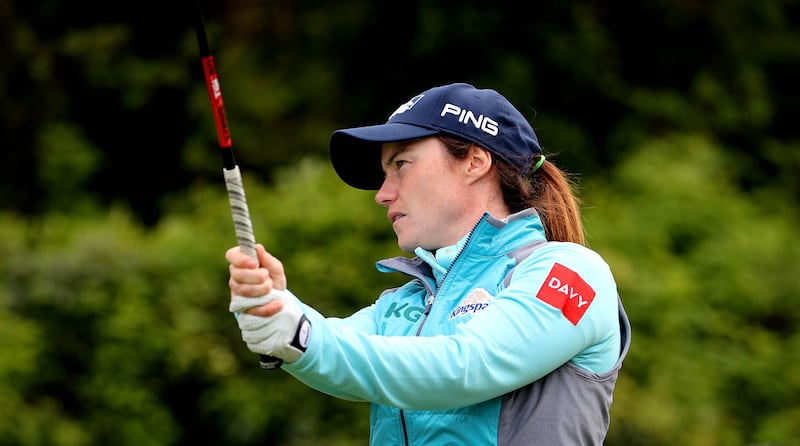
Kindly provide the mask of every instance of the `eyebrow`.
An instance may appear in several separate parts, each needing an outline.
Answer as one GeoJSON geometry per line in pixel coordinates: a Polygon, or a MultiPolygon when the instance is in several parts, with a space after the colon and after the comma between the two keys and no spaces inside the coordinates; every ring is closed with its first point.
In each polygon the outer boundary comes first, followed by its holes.
{"type": "Polygon", "coordinates": [[[396,158],[400,155],[408,151],[409,149],[409,145],[407,144],[403,144],[385,161],[387,162],[382,163],[384,170],[391,165],[396,158]]]}

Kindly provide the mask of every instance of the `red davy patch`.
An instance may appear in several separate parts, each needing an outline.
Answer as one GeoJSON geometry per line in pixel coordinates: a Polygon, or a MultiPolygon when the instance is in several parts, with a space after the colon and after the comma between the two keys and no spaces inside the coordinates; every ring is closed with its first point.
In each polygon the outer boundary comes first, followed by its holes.
{"type": "Polygon", "coordinates": [[[537,297],[546,303],[562,311],[563,315],[574,325],[578,323],[589,307],[595,296],[595,291],[574,271],[556,262],[537,293],[537,297]]]}

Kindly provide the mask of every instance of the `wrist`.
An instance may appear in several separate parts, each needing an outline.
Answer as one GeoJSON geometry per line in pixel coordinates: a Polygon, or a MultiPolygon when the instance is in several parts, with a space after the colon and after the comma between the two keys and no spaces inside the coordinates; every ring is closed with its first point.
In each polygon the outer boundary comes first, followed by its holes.
{"type": "Polygon", "coordinates": [[[293,338],[281,354],[281,357],[288,363],[296,361],[307,349],[311,334],[311,321],[303,314],[301,314],[293,338]]]}

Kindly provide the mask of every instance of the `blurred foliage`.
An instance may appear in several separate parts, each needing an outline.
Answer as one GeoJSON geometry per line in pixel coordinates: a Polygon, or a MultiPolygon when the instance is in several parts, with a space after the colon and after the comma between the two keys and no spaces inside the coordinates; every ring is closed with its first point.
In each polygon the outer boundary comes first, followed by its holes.
{"type": "Polygon", "coordinates": [[[739,167],[719,147],[702,135],[676,135],[647,143],[617,168],[611,177],[593,179],[585,184],[586,216],[592,247],[602,253],[611,266],[633,325],[633,347],[620,381],[613,409],[615,422],[609,444],[745,445],[750,444],[795,444],[800,437],[800,375],[794,370],[800,362],[798,322],[800,318],[800,264],[800,236],[791,228],[797,224],[796,211],[785,203],[761,202],[758,191],[743,194],[735,185],[739,167]]]}
{"type": "MultiPolygon", "coordinates": [[[[312,392],[281,372],[264,372],[257,366],[257,357],[246,349],[227,307],[225,250],[235,241],[224,187],[201,186],[189,189],[170,214],[146,231],[125,210],[111,209],[105,217],[77,218],[54,213],[32,222],[4,215],[1,261],[3,309],[0,315],[4,347],[0,356],[0,393],[5,401],[0,436],[11,444],[260,444],[269,436],[279,444],[310,445],[336,431],[343,441],[368,436],[368,406],[334,400],[312,392]],[[56,420],[61,428],[49,428],[56,420]]],[[[396,241],[378,207],[361,192],[349,189],[318,161],[303,161],[290,171],[278,173],[282,185],[270,190],[248,181],[247,192],[260,198],[251,205],[255,232],[283,261],[290,273],[290,285],[311,304],[332,315],[346,316],[353,308],[370,304],[380,289],[398,284],[400,277],[389,277],[366,267],[381,256],[397,255],[396,241]],[[334,248],[341,253],[335,261],[320,251],[334,248]]]]}
{"type": "MultiPolygon", "coordinates": [[[[327,315],[344,316],[375,299],[381,289],[403,282],[403,277],[379,274],[370,266],[378,259],[399,254],[385,214],[368,193],[347,188],[336,177],[326,159],[328,137],[335,128],[382,122],[403,100],[433,85],[461,80],[500,90],[530,118],[553,161],[579,176],[590,243],[612,266],[634,328],[633,345],[618,384],[607,445],[800,445],[800,286],[798,224],[800,145],[796,123],[800,99],[800,4],[795,0],[637,3],[547,2],[524,14],[515,4],[460,2],[287,2],[234,0],[202,3],[257,238],[286,264],[291,290],[327,315]]],[[[173,8],[147,1],[126,5],[0,0],[0,260],[0,445],[278,444],[291,446],[364,444],[368,435],[368,406],[337,400],[309,390],[281,372],[263,372],[241,341],[227,308],[227,267],[223,254],[235,241],[193,29],[195,3],[173,8]]]]}

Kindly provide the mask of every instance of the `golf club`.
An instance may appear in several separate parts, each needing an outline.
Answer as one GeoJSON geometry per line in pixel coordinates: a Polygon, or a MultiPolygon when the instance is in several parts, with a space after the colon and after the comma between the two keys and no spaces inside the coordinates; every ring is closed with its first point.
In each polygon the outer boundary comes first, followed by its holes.
{"type": "MultiPolygon", "coordinates": [[[[198,7],[195,26],[203,70],[216,126],[216,130],[224,167],[223,172],[237,239],[241,250],[247,254],[257,259],[257,254],[255,248],[256,243],[248,208],[240,170],[235,160],[229,128],[225,113],[221,88],[213,56],[209,47],[201,8],[198,1],[198,7]]],[[[279,368],[284,363],[281,359],[265,355],[260,355],[260,364],[263,369],[270,370],[279,368]]]]}

